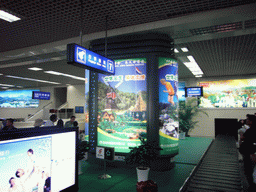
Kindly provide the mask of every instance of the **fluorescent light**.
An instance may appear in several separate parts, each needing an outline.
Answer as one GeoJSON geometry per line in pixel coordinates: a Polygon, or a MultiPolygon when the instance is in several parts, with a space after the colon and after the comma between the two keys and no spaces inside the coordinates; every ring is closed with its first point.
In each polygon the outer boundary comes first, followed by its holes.
{"type": "Polygon", "coordinates": [[[40,70],[44,70],[42,68],[34,67],[30,68],[27,69],[31,70],[38,71],[40,70]]]}
{"type": "Polygon", "coordinates": [[[180,49],[184,52],[188,52],[189,50],[185,47],[184,47],[180,49]]]}
{"type": "Polygon", "coordinates": [[[17,88],[23,88],[23,86],[17,86],[17,88]]]}
{"type": "Polygon", "coordinates": [[[56,75],[61,75],[63,73],[52,71],[44,71],[44,73],[45,73],[56,75]]]}
{"type": "Polygon", "coordinates": [[[72,78],[73,79],[75,79],[84,81],[87,79],[80,77],[75,76],[68,74],[63,73],[52,71],[43,71],[46,73],[55,75],[59,75],[72,78]]]}
{"type": "Polygon", "coordinates": [[[191,55],[186,57],[188,58],[190,62],[195,62],[196,64],[196,62],[193,56],[191,55]]]}
{"type": "Polygon", "coordinates": [[[0,87],[3,89],[8,89],[8,87],[0,87]]]}
{"type": "Polygon", "coordinates": [[[10,87],[14,87],[14,85],[4,84],[0,84],[0,86],[10,87]]]}
{"type": "Polygon", "coordinates": [[[13,22],[19,20],[20,20],[20,18],[13,15],[5,11],[1,10],[0,11],[0,18],[9,22],[13,22]]]}
{"type": "Polygon", "coordinates": [[[4,75],[2,74],[0,73],[0,75],[4,75]]]}
{"type": "Polygon", "coordinates": [[[175,47],[174,51],[175,53],[179,53],[179,52],[175,47]]]}
{"type": "Polygon", "coordinates": [[[62,83],[53,82],[42,80],[29,78],[25,78],[16,76],[7,75],[4,77],[8,77],[18,79],[26,80],[40,82],[52,84],[60,84],[62,83]]]}
{"type": "Polygon", "coordinates": [[[200,78],[198,77],[202,77],[202,75],[196,75],[195,77],[200,78]]]}

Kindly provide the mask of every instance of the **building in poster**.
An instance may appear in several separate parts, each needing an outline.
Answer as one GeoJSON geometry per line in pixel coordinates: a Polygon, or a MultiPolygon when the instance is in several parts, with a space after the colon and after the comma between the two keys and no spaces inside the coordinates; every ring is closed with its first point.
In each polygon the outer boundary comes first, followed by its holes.
{"type": "Polygon", "coordinates": [[[199,106],[205,108],[245,108],[256,107],[256,79],[237,79],[235,80],[212,81],[199,82],[199,86],[203,86],[203,97],[201,97],[200,104],[199,106]]]}
{"type": "Polygon", "coordinates": [[[159,75],[159,107],[160,105],[159,113],[160,117],[159,118],[160,124],[159,131],[159,135],[160,139],[159,140],[160,146],[163,150],[161,151],[161,155],[169,155],[173,154],[178,153],[178,139],[179,133],[178,126],[179,128],[178,117],[178,96],[177,98],[178,90],[178,64],[175,59],[167,58],[163,58],[159,57],[159,67],[158,71],[159,75]]]}
{"type": "Polygon", "coordinates": [[[128,152],[130,151],[129,147],[137,146],[141,143],[139,139],[140,136],[146,137],[146,117],[147,113],[146,96],[147,87],[146,84],[146,58],[136,58],[134,59],[130,59],[116,60],[115,63],[116,70],[114,75],[109,76],[101,74],[98,75],[98,119],[97,117],[98,125],[98,146],[114,147],[116,152],[128,152]]]}

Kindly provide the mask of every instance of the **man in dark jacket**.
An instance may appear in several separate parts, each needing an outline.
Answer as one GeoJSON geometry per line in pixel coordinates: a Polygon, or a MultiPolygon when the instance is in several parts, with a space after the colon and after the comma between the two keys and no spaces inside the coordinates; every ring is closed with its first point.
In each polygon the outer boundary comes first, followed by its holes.
{"type": "Polygon", "coordinates": [[[6,131],[17,130],[17,128],[15,128],[13,124],[14,120],[10,118],[11,119],[7,119],[6,122],[6,126],[5,127],[0,130],[2,131],[6,131]]]}

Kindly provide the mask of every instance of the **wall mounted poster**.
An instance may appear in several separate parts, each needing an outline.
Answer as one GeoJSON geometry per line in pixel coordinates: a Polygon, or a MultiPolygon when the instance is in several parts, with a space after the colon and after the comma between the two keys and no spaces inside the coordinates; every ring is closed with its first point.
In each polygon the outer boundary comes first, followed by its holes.
{"type": "Polygon", "coordinates": [[[116,60],[115,63],[116,71],[114,76],[107,76],[99,73],[98,88],[98,145],[105,147],[114,147],[116,152],[122,152],[126,153],[130,152],[129,147],[139,146],[141,143],[138,136],[146,137],[146,129],[147,125],[146,119],[147,115],[146,94],[147,89],[146,82],[146,58],[137,58],[135,59],[130,59],[116,60]]]}
{"type": "Polygon", "coordinates": [[[179,124],[178,123],[178,100],[177,96],[178,88],[178,64],[176,60],[168,58],[159,58],[159,101],[160,109],[159,113],[160,115],[159,119],[160,123],[159,132],[160,141],[160,146],[163,150],[159,151],[161,155],[170,155],[178,153],[178,132],[179,134],[178,128],[179,124]]]}
{"type": "Polygon", "coordinates": [[[200,101],[200,107],[209,108],[243,108],[256,107],[256,79],[237,79],[235,80],[212,81],[199,82],[199,86],[203,86],[204,93],[203,96],[200,101]]]}

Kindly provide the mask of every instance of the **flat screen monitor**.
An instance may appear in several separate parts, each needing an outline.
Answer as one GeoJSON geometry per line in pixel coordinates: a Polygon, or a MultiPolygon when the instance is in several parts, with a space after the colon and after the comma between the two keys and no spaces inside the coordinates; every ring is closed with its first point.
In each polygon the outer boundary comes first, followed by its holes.
{"type": "Polygon", "coordinates": [[[195,97],[200,96],[198,97],[203,96],[203,87],[185,87],[185,97],[195,97]]]}
{"type": "Polygon", "coordinates": [[[38,191],[78,191],[78,186],[77,157],[76,152],[78,129],[74,128],[61,129],[48,127],[44,127],[39,129],[29,128],[31,129],[19,129],[16,131],[4,131],[0,132],[0,189],[4,191],[27,191],[31,192],[38,191]]]}

